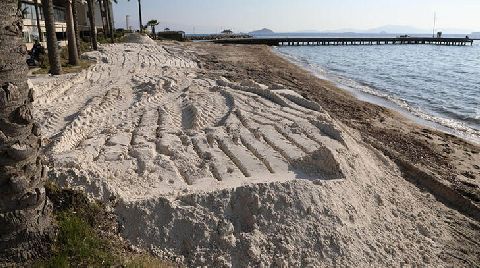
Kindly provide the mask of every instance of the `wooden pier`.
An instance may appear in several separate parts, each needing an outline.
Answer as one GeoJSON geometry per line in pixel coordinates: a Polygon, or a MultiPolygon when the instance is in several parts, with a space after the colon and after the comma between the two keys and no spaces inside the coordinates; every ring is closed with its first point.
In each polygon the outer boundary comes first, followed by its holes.
{"type": "Polygon", "coordinates": [[[252,38],[236,39],[214,40],[213,42],[221,44],[243,44],[252,45],[257,44],[273,46],[329,46],[352,45],[386,45],[415,44],[430,44],[434,45],[457,46],[473,45],[473,39],[463,38],[435,38],[413,37],[380,38],[350,38],[347,37],[343,38],[252,38]]]}

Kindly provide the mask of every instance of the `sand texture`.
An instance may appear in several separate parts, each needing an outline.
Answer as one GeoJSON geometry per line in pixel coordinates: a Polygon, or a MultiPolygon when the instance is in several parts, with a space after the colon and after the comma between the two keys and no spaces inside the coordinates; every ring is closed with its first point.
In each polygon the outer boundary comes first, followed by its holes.
{"type": "Polygon", "coordinates": [[[52,77],[39,77],[29,80],[35,92],[35,116],[42,126],[46,154],[51,161],[49,177],[62,185],[82,189],[92,198],[106,202],[118,216],[122,236],[138,247],[191,266],[234,267],[257,266],[366,266],[409,265],[442,266],[449,264],[468,266],[479,261],[480,226],[474,218],[449,207],[407,180],[400,166],[382,152],[363,140],[360,133],[334,117],[320,103],[308,99],[297,90],[278,81],[269,83],[253,78],[236,79],[221,69],[212,68],[207,60],[212,45],[167,43],[157,44],[131,35],[128,43],[102,46],[99,51],[82,55],[98,63],[81,73],[52,77]]]}

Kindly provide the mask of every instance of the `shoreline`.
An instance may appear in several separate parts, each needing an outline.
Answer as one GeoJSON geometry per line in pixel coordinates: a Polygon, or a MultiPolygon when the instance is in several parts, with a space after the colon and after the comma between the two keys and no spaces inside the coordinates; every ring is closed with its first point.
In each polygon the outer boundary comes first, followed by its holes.
{"type": "MultiPolygon", "coordinates": [[[[444,190],[449,189],[454,190],[453,196],[448,195],[440,198],[447,202],[450,197],[464,199],[469,203],[474,203],[474,211],[480,211],[480,169],[478,165],[480,161],[480,146],[472,142],[444,132],[423,126],[407,118],[397,111],[360,100],[352,94],[337,86],[333,82],[322,79],[313,73],[279,55],[271,47],[259,46],[246,46],[224,45],[209,49],[212,56],[203,58],[204,62],[212,61],[210,69],[228,69],[228,78],[233,80],[254,79],[269,86],[279,83],[295,90],[307,99],[317,102],[333,117],[349,127],[358,131],[362,140],[396,160],[408,165],[407,169],[416,169],[420,172],[425,172],[433,174],[427,181],[435,181],[441,184],[443,190],[430,189],[438,194],[443,195],[444,190]],[[228,61],[221,59],[221,53],[228,54],[236,54],[243,60],[228,61]]],[[[422,181],[418,184],[425,188],[422,181]]]]}
{"type": "MultiPolygon", "coordinates": [[[[401,105],[386,95],[384,96],[363,91],[357,88],[357,86],[362,86],[361,83],[345,76],[337,74],[322,74],[318,68],[324,68],[310,66],[310,64],[296,59],[294,57],[275,48],[271,50],[279,56],[287,60],[306,71],[311,73],[320,79],[334,83],[337,87],[351,94],[359,100],[367,102],[387,108],[399,113],[408,119],[422,126],[434,129],[460,138],[480,146],[480,136],[469,134],[465,129],[462,122],[456,120],[455,122],[462,125],[459,130],[451,126],[445,125],[434,120],[443,120],[443,118],[439,118],[422,111],[418,111],[411,107],[409,104],[401,105]],[[338,80],[340,79],[346,79],[354,81],[358,85],[347,85],[338,80]]],[[[468,128],[476,132],[480,132],[480,131],[468,126],[468,128]]],[[[401,98],[396,101],[405,102],[401,98]]],[[[368,87],[372,86],[366,85],[368,87]]]]}

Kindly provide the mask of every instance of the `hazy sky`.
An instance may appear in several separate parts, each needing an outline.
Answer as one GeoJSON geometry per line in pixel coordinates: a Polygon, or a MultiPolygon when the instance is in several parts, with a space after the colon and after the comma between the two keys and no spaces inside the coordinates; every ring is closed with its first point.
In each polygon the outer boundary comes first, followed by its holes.
{"type": "MultiPolygon", "coordinates": [[[[406,25],[428,30],[433,28],[433,13],[437,11],[437,23],[439,30],[452,29],[458,29],[462,31],[480,31],[480,0],[142,0],[142,15],[144,24],[151,19],[156,19],[161,22],[160,28],[169,27],[176,30],[183,30],[189,33],[195,29],[195,33],[217,32],[222,29],[229,28],[237,32],[246,32],[266,27],[278,32],[300,31],[307,30],[368,29],[386,25],[406,25]]],[[[118,0],[119,4],[114,5],[115,18],[117,27],[125,27],[126,15],[130,15],[130,23],[133,27],[138,29],[138,0],[118,0]]]]}

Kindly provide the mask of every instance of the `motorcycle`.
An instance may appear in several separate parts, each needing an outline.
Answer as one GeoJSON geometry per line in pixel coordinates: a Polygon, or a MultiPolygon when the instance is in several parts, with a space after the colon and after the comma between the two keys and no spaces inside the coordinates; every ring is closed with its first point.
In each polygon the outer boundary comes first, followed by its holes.
{"type": "Polygon", "coordinates": [[[40,66],[41,62],[41,56],[45,54],[45,50],[44,48],[41,44],[37,43],[33,45],[33,48],[28,52],[28,56],[26,60],[27,65],[30,67],[40,66]]]}

